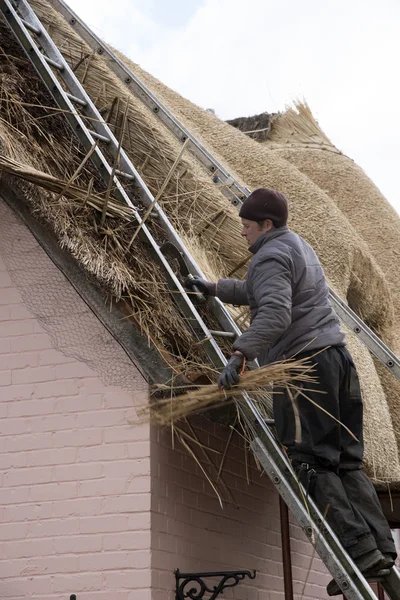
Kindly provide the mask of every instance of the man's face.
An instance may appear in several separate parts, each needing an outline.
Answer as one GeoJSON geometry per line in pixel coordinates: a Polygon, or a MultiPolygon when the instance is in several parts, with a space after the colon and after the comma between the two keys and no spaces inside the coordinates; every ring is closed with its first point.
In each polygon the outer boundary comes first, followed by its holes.
{"type": "Polygon", "coordinates": [[[273,229],[272,221],[268,219],[262,223],[241,218],[242,228],[241,235],[246,238],[249,247],[253,245],[263,234],[273,229]]]}

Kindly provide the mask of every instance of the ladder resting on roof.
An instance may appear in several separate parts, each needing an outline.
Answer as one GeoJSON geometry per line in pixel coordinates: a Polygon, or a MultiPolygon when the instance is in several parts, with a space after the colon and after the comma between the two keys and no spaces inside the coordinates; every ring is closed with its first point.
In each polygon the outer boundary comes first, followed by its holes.
{"type": "MultiPolygon", "coordinates": [[[[251,191],[247,188],[242,186],[211,153],[206,150],[202,145],[168,109],[116,55],[107,45],[90,30],[87,26],[68,6],[63,0],[49,0],[50,4],[57,10],[91,48],[95,52],[107,59],[107,65],[127,88],[151,110],[174,136],[182,142],[189,140],[187,148],[210,174],[214,183],[220,185],[220,190],[231,202],[235,206],[239,207],[251,191]]],[[[400,360],[358,316],[346,305],[334,291],[330,289],[330,299],[335,310],[340,318],[361,340],[384,366],[400,380],[400,360]]]]}
{"type": "MultiPolygon", "coordinates": [[[[133,218],[141,225],[142,220],[124,187],[124,182],[134,183],[141,200],[145,206],[150,206],[154,199],[141,177],[105,122],[82,85],[72,71],[67,62],[26,0],[0,0],[0,11],[58,106],[62,109],[71,127],[87,151],[92,150],[91,159],[101,177],[108,183],[112,177],[117,199],[131,207],[133,218]],[[102,150],[103,144],[116,163],[111,164],[102,150]],[[86,119],[90,120],[91,128],[86,125],[86,119]],[[120,163],[116,169],[117,156],[120,163]]],[[[347,600],[374,600],[375,595],[311,500],[304,502],[304,493],[270,428],[260,415],[251,397],[244,393],[244,402],[238,406],[254,435],[252,449],[284,500],[346,596],[347,600]]],[[[194,337],[201,341],[211,363],[218,369],[227,363],[216,339],[224,334],[234,338],[242,333],[218,298],[210,300],[210,306],[219,323],[220,331],[210,330],[177,278],[162,250],[147,226],[143,223],[139,235],[151,250],[153,258],[163,270],[171,290],[178,291],[172,295],[192,328],[194,337]]],[[[226,171],[155,98],[131,72],[124,76],[128,86],[134,81],[139,96],[149,107],[153,101],[166,125],[183,141],[189,139],[194,154],[204,165],[207,160],[214,177],[232,191],[232,203],[239,205],[250,191],[238,185],[226,171]]],[[[341,300],[332,294],[332,300],[341,317],[357,332],[369,349],[400,379],[400,362],[396,357],[341,300]]],[[[100,53],[107,52],[119,68],[126,69],[108,49],[79,19],[62,1],[52,0],[52,4],[56,6],[74,27],[79,27],[79,33],[93,48],[95,43],[100,53]]],[[[154,208],[167,238],[179,248],[192,274],[203,275],[159,205],[155,203],[154,208]]],[[[400,575],[393,567],[381,581],[391,600],[400,600],[400,575]]]]}

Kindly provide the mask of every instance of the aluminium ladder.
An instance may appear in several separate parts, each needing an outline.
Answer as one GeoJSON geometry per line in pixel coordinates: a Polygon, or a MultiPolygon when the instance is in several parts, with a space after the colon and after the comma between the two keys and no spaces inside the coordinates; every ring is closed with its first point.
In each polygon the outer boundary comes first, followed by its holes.
{"type": "MultiPolygon", "coordinates": [[[[117,199],[126,204],[132,209],[132,218],[141,225],[142,220],[124,187],[124,180],[134,184],[144,205],[149,206],[153,201],[153,197],[123,149],[119,156],[119,169],[111,165],[99,146],[103,144],[114,159],[118,156],[118,142],[47,32],[26,0],[0,0],[0,12],[25,51],[56,103],[63,111],[71,127],[87,151],[92,150],[91,160],[106,183],[112,178],[117,199]],[[85,118],[89,118],[93,129],[89,129],[85,123],[85,118]],[[65,91],[61,81],[69,91],[65,91]]],[[[250,427],[257,423],[256,436],[252,444],[253,450],[279,492],[307,535],[314,543],[316,550],[349,600],[374,599],[375,595],[342,546],[311,500],[305,505],[304,495],[290,466],[272,432],[260,416],[254,403],[247,394],[243,394],[246,408],[239,407],[250,427]]],[[[218,368],[226,364],[226,360],[216,340],[217,335],[235,337],[242,333],[218,299],[211,300],[210,305],[221,327],[221,331],[210,330],[180,283],[148,227],[143,224],[139,236],[149,247],[153,257],[163,271],[171,290],[178,291],[173,296],[192,329],[194,335],[203,345],[212,364],[218,368]]],[[[167,238],[179,248],[193,274],[202,275],[198,266],[190,255],[162,209],[156,204],[154,208],[167,238]]],[[[396,569],[392,568],[382,583],[391,600],[400,600],[400,577],[396,569]]]]}
{"type": "MultiPolygon", "coordinates": [[[[187,148],[210,174],[213,182],[221,186],[220,190],[230,201],[235,206],[240,207],[245,198],[249,195],[250,190],[239,183],[211,153],[207,151],[204,147],[148,88],[117,56],[72,10],[63,0],[49,0],[50,4],[57,10],[93,51],[107,59],[107,65],[127,88],[153,112],[170,132],[179,140],[183,142],[189,140],[187,148]]],[[[361,340],[382,364],[400,380],[400,360],[347,305],[334,291],[330,289],[330,300],[339,317],[361,340]]]]}

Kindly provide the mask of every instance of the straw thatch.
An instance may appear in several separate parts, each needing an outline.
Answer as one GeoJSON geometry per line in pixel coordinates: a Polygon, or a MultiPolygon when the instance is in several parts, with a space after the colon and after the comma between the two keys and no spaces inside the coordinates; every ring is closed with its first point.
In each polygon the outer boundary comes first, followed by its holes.
{"type": "MultiPolygon", "coordinates": [[[[360,237],[329,195],[287,160],[184,99],[124,58],[128,64],[190,130],[249,188],[267,184],[284,192],[290,198],[291,226],[313,244],[321,259],[331,284],[345,299],[357,294],[359,310],[382,336],[392,329],[393,305],[385,276],[364,240],[360,237]]],[[[136,226],[121,217],[108,216],[103,227],[99,225],[98,208],[73,198],[51,192],[41,193],[25,182],[24,190],[37,214],[52,226],[61,242],[116,299],[123,297],[128,312],[177,372],[208,370],[207,363],[200,347],[196,344],[166,290],[162,273],[155,266],[143,245],[135,239],[134,252],[127,255],[121,249],[132,236],[136,226]]],[[[122,116],[127,104],[127,90],[109,70],[105,59],[93,53],[45,0],[35,0],[31,3],[54,39],[117,135],[123,135],[123,145],[154,195],[159,192],[172,165],[180,151],[180,145],[160,124],[154,115],[130,93],[126,127],[121,131],[122,116]]],[[[53,104],[38,82],[20,51],[2,29],[3,52],[9,57],[2,60],[4,93],[0,102],[0,129],[1,153],[57,177],[65,187],[84,158],[84,153],[69,132],[60,116],[50,108],[53,104]],[[21,76],[21,65],[33,84],[24,87],[16,83],[21,76]],[[45,109],[26,105],[37,104],[45,109]]],[[[240,224],[236,211],[210,180],[209,175],[186,153],[159,201],[179,231],[184,232],[188,245],[205,272],[212,277],[226,275],[247,256],[247,250],[239,235],[240,224]]],[[[350,344],[360,371],[366,404],[366,454],[368,470],[376,480],[400,481],[400,468],[396,444],[385,396],[374,364],[367,350],[350,335],[350,344]]],[[[89,167],[85,165],[76,182],[85,192],[92,183],[96,196],[104,197],[105,189],[89,167]]],[[[162,238],[155,221],[151,227],[162,238]]],[[[241,276],[246,272],[243,266],[237,273],[241,276]]]]}
{"type": "Polygon", "coordinates": [[[129,253],[124,252],[137,226],[128,218],[129,211],[111,201],[108,208],[108,216],[102,226],[100,216],[102,196],[104,202],[104,186],[92,171],[88,163],[79,175],[79,186],[72,184],[72,177],[85,156],[61,115],[54,111],[53,103],[42,87],[34,71],[24,59],[20,49],[4,26],[0,23],[2,44],[7,44],[0,55],[2,85],[0,135],[0,151],[8,160],[2,159],[2,178],[8,172],[25,177],[19,188],[37,216],[51,225],[63,246],[75,256],[116,301],[120,301],[132,320],[136,322],[153,345],[160,348],[179,371],[193,369],[206,361],[202,348],[195,346],[191,335],[169,294],[163,275],[158,267],[154,265],[147,249],[137,240],[129,253]],[[58,193],[40,193],[36,187],[29,185],[28,180],[58,193]],[[89,198],[84,200],[91,180],[95,180],[89,198]]]}

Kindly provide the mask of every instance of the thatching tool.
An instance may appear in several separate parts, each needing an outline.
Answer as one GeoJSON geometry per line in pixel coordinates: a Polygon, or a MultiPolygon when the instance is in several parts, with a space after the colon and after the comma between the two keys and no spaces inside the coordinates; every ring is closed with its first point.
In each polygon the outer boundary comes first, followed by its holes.
{"type": "MultiPolygon", "coordinates": [[[[180,273],[182,277],[191,279],[194,278],[190,272],[183,255],[179,248],[171,242],[165,242],[160,248],[161,252],[177,260],[179,265],[180,273]]],[[[195,293],[196,300],[204,304],[207,300],[203,293],[194,285],[191,290],[195,293]]]]}

